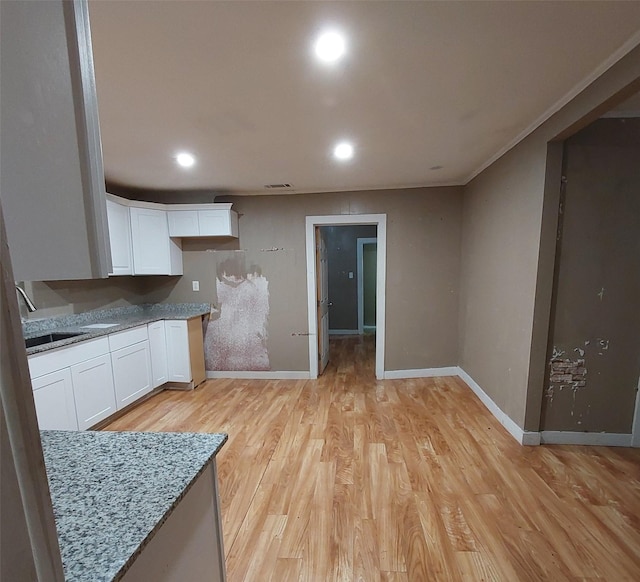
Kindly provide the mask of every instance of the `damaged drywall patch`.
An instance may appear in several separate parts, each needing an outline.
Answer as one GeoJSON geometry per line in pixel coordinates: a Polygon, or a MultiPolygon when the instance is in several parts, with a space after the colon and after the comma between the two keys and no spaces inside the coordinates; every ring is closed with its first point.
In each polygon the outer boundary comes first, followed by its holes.
{"type": "Polygon", "coordinates": [[[575,359],[565,358],[565,351],[559,349],[554,346],[552,358],[549,363],[549,383],[546,393],[546,397],[552,401],[555,390],[572,389],[574,392],[574,401],[575,399],[575,392],[579,389],[584,389],[586,386],[587,369],[585,365],[584,354],[584,350],[580,348],[575,348],[574,351],[578,353],[579,358],[575,359]]]}
{"type": "Polygon", "coordinates": [[[269,295],[268,282],[257,265],[246,268],[244,256],[236,256],[219,264],[216,285],[219,308],[219,314],[209,322],[205,336],[205,358],[207,371],[262,371],[271,369],[266,345],[267,335],[267,323],[269,312],[269,295]]]}

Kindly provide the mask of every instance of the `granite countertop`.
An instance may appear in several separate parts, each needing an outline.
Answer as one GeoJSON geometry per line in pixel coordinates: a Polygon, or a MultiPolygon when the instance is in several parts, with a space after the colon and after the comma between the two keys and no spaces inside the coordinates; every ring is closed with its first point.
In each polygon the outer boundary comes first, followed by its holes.
{"type": "Polygon", "coordinates": [[[226,441],[227,434],[40,431],[66,582],[111,582],[119,580],[226,441]]]}
{"type": "Polygon", "coordinates": [[[186,303],[182,304],[148,304],[91,311],[83,313],[42,319],[26,320],[23,324],[24,339],[28,339],[53,332],[60,333],[80,333],[80,335],[41,345],[27,348],[27,355],[31,355],[102,336],[160,320],[183,320],[208,314],[212,312],[212,307],[210,303],[186,303]],[[103,327],[86,327],[98,325],[103,327]]]}

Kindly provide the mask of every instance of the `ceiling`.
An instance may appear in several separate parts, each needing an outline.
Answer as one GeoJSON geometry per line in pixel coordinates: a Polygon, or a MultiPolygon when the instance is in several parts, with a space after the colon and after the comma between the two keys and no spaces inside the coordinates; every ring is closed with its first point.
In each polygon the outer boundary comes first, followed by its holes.
{"type": "Polygon", "coordinates": [[[640,2],[379,2],[107,1],[89,1],[106,179],[111,184],[151,190],[207,190],[245,194],[282,193],[264,185],[288,182],[297,193],[464,184],[543,121],[603,71],[640,42],[640,2]],[[348,40],[345,59],[330,66],[317,62],[311,49],[317,34],[329,26],[343,32],[348,40]],[[356,156],[347,162],[334,161],[331,148],[341,138],[353,142],[356,156]],[[191,169],[180,168],[174,161],[179,150],[192,151],[198,160],[191,169]]]}

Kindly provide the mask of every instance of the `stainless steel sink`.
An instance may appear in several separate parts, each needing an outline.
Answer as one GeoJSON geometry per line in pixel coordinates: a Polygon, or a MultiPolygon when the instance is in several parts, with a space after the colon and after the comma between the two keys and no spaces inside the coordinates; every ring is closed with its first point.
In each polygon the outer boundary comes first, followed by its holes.
{"type": "Polygon", "coordinates": [[[29,348],[46,344],[61,340],[67,339],[81,335],[85,332],[53,332],[47,334],[26,339],[25,340],[26,348],[29,348]]]}

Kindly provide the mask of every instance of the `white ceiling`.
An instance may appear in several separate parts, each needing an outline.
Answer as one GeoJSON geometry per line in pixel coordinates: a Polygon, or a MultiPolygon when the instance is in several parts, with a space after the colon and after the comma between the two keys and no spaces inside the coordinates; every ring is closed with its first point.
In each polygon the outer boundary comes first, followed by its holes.
{"type": "Polygon", "coordinates": [[[372,2],[113,1],[91,0],[90,9],[106,177],[109,182],[139,188],[171,190],[207,189],[243,193],[269,193],[264,184],[291,183],[297,193],[465,183],[640,41],[640,2],[372,2]],[[318,32],[331,25],[347,35],[348,54],[336,67],[323,66],[314,60],[311,46],[318,32]],[[351,162],[339,164],[331,158],[331,146],[342,137],[353,141],[357,154],[351,162]],[[199,162],[189,171],[178,167],[172,158],[181,148],[194,152],[199,162]]]}

